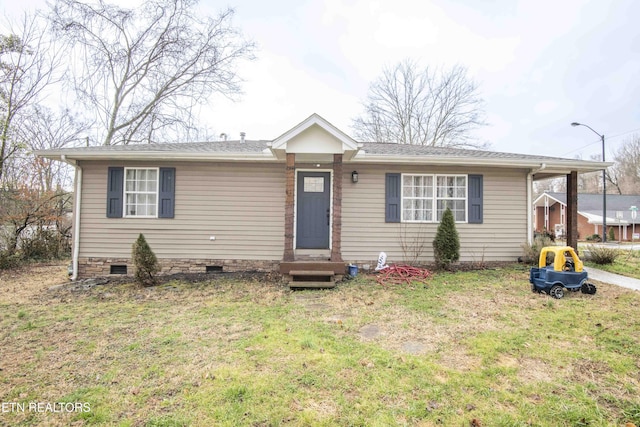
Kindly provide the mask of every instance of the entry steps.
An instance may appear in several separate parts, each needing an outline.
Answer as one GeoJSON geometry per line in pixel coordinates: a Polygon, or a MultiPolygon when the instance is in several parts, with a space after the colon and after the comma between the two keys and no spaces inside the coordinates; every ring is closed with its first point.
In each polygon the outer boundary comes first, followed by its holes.
{"type": "Polygon", "coordinates": [[[289,287],[293,289],[309,288],[322,289],[332,288],[336,286],[336,281],[341,280],[346,270],[346,265],[343,263],[298,261],[294,262],[281,263],[280,271],[289,283],[289,287]]]}

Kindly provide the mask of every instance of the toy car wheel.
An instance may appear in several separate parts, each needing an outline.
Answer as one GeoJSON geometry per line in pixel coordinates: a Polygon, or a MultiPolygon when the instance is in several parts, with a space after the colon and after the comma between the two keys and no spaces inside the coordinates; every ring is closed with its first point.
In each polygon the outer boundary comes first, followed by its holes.
{"type": "Polygon", "coordinates": [[[596,293],[597,289],[595,285],[588,283],[584,283],[581,287],[581,292],[585,294],[589,294],[592,295],[596,293]]]}
{"type": "Polygon", "coordinates": [[[564,294],[564,290],[562,286],[558,285],[553,285],[549,292],[550,296],[556,299],[559,299],[563,298],[564,294]]]}

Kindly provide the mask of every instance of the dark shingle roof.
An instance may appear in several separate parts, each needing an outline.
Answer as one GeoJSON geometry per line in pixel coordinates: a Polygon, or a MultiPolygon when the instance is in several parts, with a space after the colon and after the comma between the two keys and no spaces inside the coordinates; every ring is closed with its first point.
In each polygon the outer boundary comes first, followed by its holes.
{"type": "MultiPolygon", "coordinates": [[[[607,218],[616,218],[616,212],[622,212],[622,219],[631,223],[632,221],[630,207],[635,206],[640,209],[640,195],[626,195],[612,194],[608,193],[606,197],[607,205],[607,218]]],[[[602,216],[603,200],[602,194],[582,193],[578,195],[578,211],[584,213],[600,216],[602,216]]],[[[548,195],[566,205],[566,193],[552,192],[547,192],[548,195]]],[[[640,212],[635,222],[640,224],[640,212]]]]}
{"type": "Polygon", "coordinates": [[[245,142],[235,141],[194,142],[188,143],[163,143],[99,146],[70,148],[61,150],[60,151],[66,150],[71,151],[85,150],[97,153],[102,152],[167,152],[210,153],[259,153],[268,148],[267,141],[246,140],[245,142]]]}
{"type": "Polygon", "coordinates": [[[543,156],[480,150],[465,149],[416,145],[412,145],[389,143],[374,143],[368,142],[363,144],[363,149],[367,154],[380,155],[416,156],[437,157],[452,157],[469,158],[467,157],[494,159],[509,159],[520,160],[524,159],[531,160],[571,160],[571,159],[543,156]]]}

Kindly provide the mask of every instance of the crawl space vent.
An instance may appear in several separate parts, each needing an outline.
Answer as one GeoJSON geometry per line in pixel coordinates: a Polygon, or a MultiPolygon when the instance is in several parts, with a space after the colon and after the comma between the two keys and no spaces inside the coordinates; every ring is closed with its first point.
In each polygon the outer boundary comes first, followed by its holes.
{"type": "Polygon", "coordinates": [[[111,265],[110,268],[110,274],[119,274],[126,275],[127,273],[127,266],[125,265],[111,265]]]}

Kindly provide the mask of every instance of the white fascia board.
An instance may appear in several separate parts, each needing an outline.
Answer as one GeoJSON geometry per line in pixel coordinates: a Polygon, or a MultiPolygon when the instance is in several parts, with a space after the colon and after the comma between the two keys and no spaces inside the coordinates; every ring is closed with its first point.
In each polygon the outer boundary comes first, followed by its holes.
{"type": "Polygon", "coordinates": [[[549,193],[543,193],[535,199],[533,203],[535,205],[545,196],[553,200],[558,203],[565,205],[565,203],[548,194],[549,193]]]}
{"type": "Polygon", "coordinates": [[[108,152],[98,153],[76,152],[63,152],[65,153],[53,152],[42,153],[34,152],[36,156],[48,158],[54,160],[63,160],[63,156],[68,161],[89,160],[93,161],[110,160],[129,160],[133,161],[148,160],[161,160],[165,161],[170,160],[195,161],[212,160],[237,161],[272,161],[277,159],[271,152],[251,153],[203,153],[169,152],[163,151],[161,152],[108,152]]]}
{"type": "Polygon", "coordinates": [[[495,167],[537,169],[542,164],[546,164],[545,173],[563,173],[568,170],[574,170],[585,173],[587,172],[602,171],[603,165],[607,167],[613,164],[609,162],[605,163],[599,162],[575,161],[571,160],[563,161],[559,161],[552,159],[511,159],[489,158],[463,157],[433,157],[411,156],[395,156],[373,155],[365,153],[361,151],[350,161],[354,163],[421,164],[446,165],[458,165],[467,166],[474,165],[495,167]]]}

